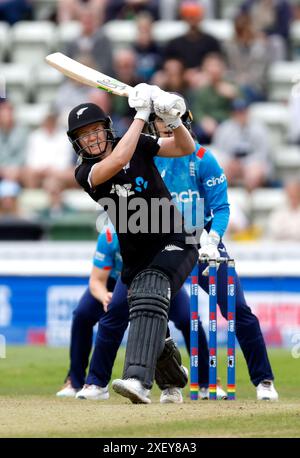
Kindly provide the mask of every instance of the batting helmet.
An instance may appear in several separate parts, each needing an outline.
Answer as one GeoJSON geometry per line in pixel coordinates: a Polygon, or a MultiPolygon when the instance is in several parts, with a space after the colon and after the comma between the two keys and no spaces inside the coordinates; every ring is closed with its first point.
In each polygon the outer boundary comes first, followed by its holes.
{"type": "MultiPolygon", "coordinates": [[[[102,153],[96,156],[89,153],[86,150],[80,143],[77,130],[81,128],[97,122],[103,123],[104,129],[107,133],[106,144],[107,144],[108,141],[113,142],[114,140],[114,136],[112,128],[112,121],[110,117],[97,105],[92,103],[84,103],[73,108],[69,114],[68,121],[68,129],[67,134],[70,141],[76,153],[80,156],[86,159],[93,159],[101,157],[102,153]],[[82,155],[85,153],[85,156],[82,155]]],[[[104,150],[105,152],[106,146],[105,146],[104,150]]]]}

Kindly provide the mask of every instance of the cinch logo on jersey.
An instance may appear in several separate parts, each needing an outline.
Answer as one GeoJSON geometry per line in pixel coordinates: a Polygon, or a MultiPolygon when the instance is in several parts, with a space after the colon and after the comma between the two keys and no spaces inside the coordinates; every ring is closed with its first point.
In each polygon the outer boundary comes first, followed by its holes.
{"type": "Polygon", "coordinates": [[[172,199],[173,199],[178,202],[192,202],[194,198],[195,199],[200,199],[200,195],[198,191],[196,190],[192,191],[190,188],[188,191],[183,191],[179,193],[175,192],[171,192],[172,199]]]}
{"type": "Polygon", "coordinates": [[[220,184],[226,181],[226,177],[224,173],[219,177],[213,177],[210,179],[206,181],[207,186],[212,187],[220,184]]]}

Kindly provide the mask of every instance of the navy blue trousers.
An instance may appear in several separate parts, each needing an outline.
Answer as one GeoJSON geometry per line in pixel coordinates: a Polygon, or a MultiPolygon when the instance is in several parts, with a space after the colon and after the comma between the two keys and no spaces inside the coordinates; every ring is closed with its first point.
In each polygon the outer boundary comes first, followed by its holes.
{"type": "MultiPolygon", "coordinates": [[[[94,351],[91,359],[89,373],[85,383],[105,386],[109,383],[115,358],[128,324],[127,286],[119,279],[114,289],[113,297],[107,312],[104,312],[102,304],[92,296],[89,289],[86,290],[73,314],[73,319],[71,333],[70,359],[71,361],[69,373],[74,388],[81,388],[85,382],[86,371],[92,346],[93,334],[93,326],[99,321],[94,351]]],[[[169,319],[174,322],[175,327],[182,332],[188,352],[190,347],[190,332],[189,297],[185,289],[181,288],[171,302],[169,319]]],[[[205,332],[199,320],[199,386],[208,386],[208,351],[205,332]]]]}
{"type": "MultiPolygon", "coordinates": [[[[251,381],[256,387],[263,379],[274,380],[274,378],[268,356],[266,347],[257,317],[252,312],[246,302],[242,286],[238,275],[236,273],[236,336],[246,361],[251,381]]],[[[227,268],[225,264],[221,264],[218,270],[217,279],[217,298],[222,316],[227,320],[227,268]]],[[[199,273],[198,284],[208,293],[209,289],[208,278],[202,275],[203,270],[208,266],[203,263],[199,265],[199,273]]],[[[229,256],[223,243],[221,242],[218,247],[220,251],[220,256],[229,258],[229,256]]]]}
{"type": "MultiPolygon", "coordinates": [[[[101,386],[106,386],[110,380],[113,366],[117,352],[128,324],[127,286],[119,279],[114,289],[112,300],[106,313],[104,312],[102,304],[93,297],[88,288],[74,311],[71,336],[71,348],[70,352],[71,364],[69,373],[74,387],[79,389],[85,382],[85,375],[92,346],[93,326],[99,321],[94,350],[86,383],[101,386]]],[[[236,279],[236,335],[246,360],[251,381],[256,386],[264,379],[274,380],[266,348],[258,320],[246,303],[241,283],[237,274],[236,279]]],[[[182,333],[188,350],[190,346],[189,296],[182,287],[171,303],[169,318],[182,333]]],[[[208,387],[208,348],[206,336],[202,324],[199,320],[199,387],[208,387]]],[[[218,285],[217,289],[218,301],[222,315],[227,318],[227,272],[226,267],[223,263],[218,270],[218,285]]],[[[199,269],[199,285],[208,293],[208,278],[201,274],[206,265],[200,264],[199,269]]],[[[219,245],[223,257],[228,256],[222,243],[219,245]]]]}

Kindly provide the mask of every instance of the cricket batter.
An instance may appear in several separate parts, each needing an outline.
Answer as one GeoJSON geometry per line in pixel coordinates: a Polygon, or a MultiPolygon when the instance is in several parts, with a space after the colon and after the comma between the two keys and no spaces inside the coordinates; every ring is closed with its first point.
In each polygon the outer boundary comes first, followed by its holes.
{"type": "MultiPolygon", "coordinates": [[[[120,275],[122,267],[122,259],[120,254],[118,238],[111,224],[104,227],[98,238],[96,250],[93,260],[93,266],[88,287],[81,298],[77,307],[74,311],[71,332],[70,359],[70,368],[63,388],[57,392],[57,397],[75,397],[79,399],[98,400],[105,400],[109,398],[108,384],[110,380],[113,366],[117,352],[128,324],[128,314],[127,293],[123,297],[113,296],[112,292],[120,275]],[[88,366],[90,353],[92,348],[93,332],[93,326],[99,321],[95,353],[92,358],[88,375],[86,380],[86,370],[88,366]],[[102,324],[102,320],[109,308],[111,319],[108,323],[109,331],[102,324]]],[[[182,332],[188,352],[190,348],[190,305],[189,296],[183,286],[171,302],[169,319],[174,322],[176,328],[182,332]]],[[[160,398],[160,403],[182,403],[183,399],[180,387],[170,386],[169,381],[160,383],[161,381],[158,374],[158,382],[162,392],[160,398]]],[[[218,385],[217,394],[219,398],[225,398],[226,394],[218,385]]],[[[203,355],[200,347],[199,359],[207,359],[207,353],[203,355]]],[[[204,332],[202,326],[199,332],[204,332]]],[[[174,343],[168,342],[169,347],[174,343]]]]}
{"type": "Polygon", "coordinates": [[[198,258],[197,248],[184,228],[183,220],[172,203],[171,196],[154,164],[153,157],[157,155],[168,157],[190,154],[194,151],[194,141],[188,130],[184,127],[180,118],[171,114],[174,108],[182,115],[185,111],[185,101],[179,96],[161,91],[160,96],[153,100],[151,96],[154,87],[141,83],[133,89],[129,96],[129,105],[136,110],[135,118],[125,135],[120,140],[113,137],[110,120],[98,106],[88,103],[77,106],[70,112],[68,135],[76,152],[83,159],[75,172],[76,180],[92,198],[104,207],[115,227],[118,236],[123,263],[121,278],[123,287],[128,288],[129,315],[130,325],[125,360],[123,378],[113,381],[112,386],[115,391],[135,403],[150,403],[149,393],[152,387],[157,362],[164,349],[168,330],[167,324],[171,298],[175,296],[194,266],[198,258]],[[175,132],[173,137],[159,140],[143,135],[142,131],[151,113],[152,104],[157,114],[175,132]],[[168,230],[152,218],[152,199],[164,200],[163,212],[168,210],[168,230]],[[137,230],[138,224],[131,223],[136,216],[137,205],[142,206],[138,217],[143,227],[148,223],[148,230],[137,230]]]}

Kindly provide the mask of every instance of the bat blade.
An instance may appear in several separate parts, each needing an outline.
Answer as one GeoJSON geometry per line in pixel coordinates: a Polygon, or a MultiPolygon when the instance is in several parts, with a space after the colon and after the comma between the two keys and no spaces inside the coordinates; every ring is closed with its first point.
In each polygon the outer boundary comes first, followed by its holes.
{"type": "Polygon", "coordinates": [[[120,96],[128,96],[131,87],[128,85],[123,83],[96,70],[86,66],[78,62],[59,52],[47,55],[45,59],[47,63],[61,72],[66,76],[83,84],[98,88],[120,96]]]}
{"type": "MultiPolygon", "coordinates": [[[[132,88],[132,87],[98,71],[78,62],[59,52],[58,52],[47,55],[45,59],[48,64],[64,74],[64,75],[81,83],[87,85],[104,90],[110,93],[121,96],[129,97],[129,92],[132,88]]],[[[170,113],[176,116],[180,116],[180,112],[173,108],[170,113]]]]}

